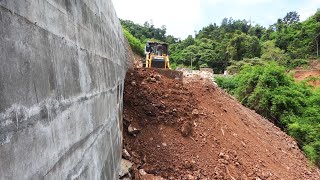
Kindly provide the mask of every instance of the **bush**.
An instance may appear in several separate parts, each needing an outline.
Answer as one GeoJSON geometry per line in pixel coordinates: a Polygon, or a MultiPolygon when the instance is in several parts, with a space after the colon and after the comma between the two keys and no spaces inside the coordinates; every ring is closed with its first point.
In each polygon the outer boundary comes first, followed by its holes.
{"type": "Polygon", "coordinates": [[[215,82],[221,87],[231,94],[234,94],[234,92],[233,92],[236,88],[238,85],[238,83],[234,77],[228,77],[216,76],[215,78],[215,82]]]}
{"type": "Polygon", "coordinates": [[[237,75],[230,77],[217,77],[216,81],[219,86],[225,89],[236,97],[243,104],[249,107],[270,120],[283,129],[287,131],[287,133],[296,139],[299,145],[304,151],[309,159],[320,167],[320,89],[314,90],[309,86],[304,83],[296,83],[291,76],[286,73],[286,69],[273,62],[262,65],[251,66],[249,65],[244,65],[242,69],[237,75]]]}
{"type": "Polygon", "coordinates": [[[295,67],[300,67],[308,64],[309,62],[309,60],[305,59],[292,59],[294,60],[290,60],[288,63],[287,67],[291,68],[292,69],[297,68],[295,67]]]}
{"type": "Polygon", "coordinates": [[[142,56],[144,56],[144,46],[141,42],[141,41],[136,38],[128,31],[124,28],[123,29],[124,34],[127,39],[129,44],[133,51],[134,52],[139,55],[142,56]]]}
{"type": "Polygon", "coordinates": [[[258,58],[249,59],[247,58],[242,59],[244,60],[238,61],[231,60],[231,65],[227,67],[227,70],[229,74],[236,74],[240,72],[243,68],[244,67],[247,65],[252,66],[259,65],[263,65],[264,63],[265,62],[258,58]]]}

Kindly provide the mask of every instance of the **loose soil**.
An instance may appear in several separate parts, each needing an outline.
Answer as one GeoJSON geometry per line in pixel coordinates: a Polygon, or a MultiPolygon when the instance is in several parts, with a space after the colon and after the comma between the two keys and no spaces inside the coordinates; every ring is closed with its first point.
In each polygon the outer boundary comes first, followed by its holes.
{"type": "Polygon", "coordinates": [[[134,163],[132,175],[138,174],[138,169],[143,169],[148,173],[168,179],[320,179],[320,170],[310,164],[298,147],[295,141],[267,120],[242,105],[207,79],[189,79],[183,83],[181,80],[171,79],[164,76],[151,69],[135,69],[128,72],[125,83],[124,102],[124,128],[123,132],[124,142],[124,147],[132,157],[127,158],[134,163]],[[138,131],[129,134],[128,129],[129,125],[138,131]]]}

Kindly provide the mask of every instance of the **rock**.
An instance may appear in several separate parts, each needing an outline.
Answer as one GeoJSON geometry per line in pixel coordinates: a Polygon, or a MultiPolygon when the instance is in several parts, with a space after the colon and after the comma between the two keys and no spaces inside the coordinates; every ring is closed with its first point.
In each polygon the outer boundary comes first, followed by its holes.
{"type": "Polygon", "coordinates": [[[151,174],[147,174],[147,175],[142,176],[141,180],[165,180],[165,179],[159,176],[155,176],[151,174]]]}
{"type": "Polygon", "coordinates": [[[260,178],[264,179],[268,179],[270,177],[270,173],[269,172],[265,172],[263,171],[261,175],[262,177],[260,178]]]}
{"type": "Polygon", "coordinates": [[[150,78],[151,83],[152,82],[156,82],[157,80],[154,78],[150,78]]]}
{"type": "Polygon", "coordinates": [[[195,180],[195,177],[189,174],[187,176],[186,174],[186,179],[189,180],[195,180]]]}
{"type": "Polygon", "coordinates": [[[122,159],[120,165],[119,177],[122,177],[128,174],[133,164],[134,163],[132,163],[129,161],[125,159],[122,159]]]}
{"type": "Polygon", "coordinates": [[[132,157],[131,156],[127,150],[125,149],[123,149],[122,153],[122,157],[128,160],[132,157]]]}
{"type": "Polygon", "coordinates": [[[190,121],[185,121],[182,126],[181,128],[181,132],[184,137],[188,136],[191,132],[192,130],[192,125],[190,121]]]}
{"type": "Polygon", "coordinates": [[[132,81],[131,84],[132,86],[136,86],[136,82],[134,81],[132,81]]]}
{"type": "Polygon", "coordinates": [[[244,147],[246,147],[246,145],[242,140],[241,143],[243,146],[244,147]]]}
{"type": "Polygon", "coordinates": [[[162,143],[162,146],[166,147],[168,145],[166,143],[162,143]]]}
{"type": "Polygon", "coordinates": [[[136,179],[141,180],[165,180],[165,179],[159,176],[156,176],[151,174],[145,173],[147,172],[143,169],[141,169],[140,168],[139,173],[135,174],[139,177],[135,177],[136,179]]]}
{"type": "Polygon", "coordinates": [[[198,109],[194,109],[192,112],[192,115],[197,116],[199,115],[199,113],[198,109]]]}
{"type": "Polygon", "coordinates": [[[147,174],[144,169],[140,169],[139,172],[140,175],[142,176],[147,175],[147,174]]]}
{"type": "Polygon", "coordinates": [[[123,122],[126,123],[130,123],[132,120],[125,117],[123,117],[123,122]]]}
{"type": "Polygon", "coordinates": [[[138,134],[140,131],[140,129],[133,127],[131,123],[128,128],[128,130],[129,134],[134,135],[138,134]]]}
{"type": "Polygon", "coordinates": [[[143,82],[141,82],[141,85],[145,85],[146,84],[143,80],[143,82]]]}
{"type": "Polygon", "coordinates": [[[159,81],[161,80],[161,75],[158,74],[154,76],[155,79],[159,81]]]}
{"type": "Polygon", "coordinates": [[[142,162],[147,162],[147,158],[146,155],[144,155],[142,160],[144,161],[142,162]]]}

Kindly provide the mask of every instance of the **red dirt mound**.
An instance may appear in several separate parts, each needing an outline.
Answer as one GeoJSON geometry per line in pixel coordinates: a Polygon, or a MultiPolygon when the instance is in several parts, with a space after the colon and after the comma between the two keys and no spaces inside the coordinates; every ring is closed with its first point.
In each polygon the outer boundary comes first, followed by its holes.
{"type": "Polygon", "coordinates": [[[144,169],[147,173],[169,179],[320,179],[320,173],[318,169],[310,166],[304,155],[300,151],[295,141],[270,122],[243,106],[211,82],[205,80],[187,81],[186,85],[180,81],[168,78],[151,69],[136,69],[128,72],[125,84],[124,103],[124,147],[131,156],[127,158],[134,163],[133,174],[138,174],[138,169],[144,169]]]}
{"type": "Polygon", "coordinates": [[[320,77],[320,70],[297,70],[296,72],[295,70],[294,78],[298,81],[299,81],[312,77],[320,77]]]}
{"type": "MultiPolygon", "coordinates": [[[[310,78],[314,77],[319,78],[320,78],[320,61],[318,60],[312,60],[311,62],[310,60],[309,66],[310,70],[305,70],[301,67],[302,68],[296,68],[294,71],[294,79],[297,81],[301,81],[310,78]]],[[[320,80],[316,79],[311,79],[308,83],[308,84],[313,86],[316,87],[320,87],[320,80]]]]}
{"type": "MultiPolygon", "coordinates": [[[[294,74],[294,78],[296,81],[300,81],[310,78],[315,77],[320,78],[320,70],[296,70],[294,74]]],[[[314,87],[320,87],[320,80],[318,79],[310,79],[308,82],[308,84],[313,86],[314,87]]]]}

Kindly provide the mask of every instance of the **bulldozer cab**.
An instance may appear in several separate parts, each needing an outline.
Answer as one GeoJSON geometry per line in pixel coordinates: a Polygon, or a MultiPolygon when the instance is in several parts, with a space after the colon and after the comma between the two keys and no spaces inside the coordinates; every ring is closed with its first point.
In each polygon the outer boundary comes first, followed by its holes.
{"type": "Polygon", "coordinates": [[[168,48],[168,44],[164,43],[154,42],[147,42],[145,48],[146,59],[144,65],[144,67],[151,68],[169,68],[169,63],[168,48]]]}

